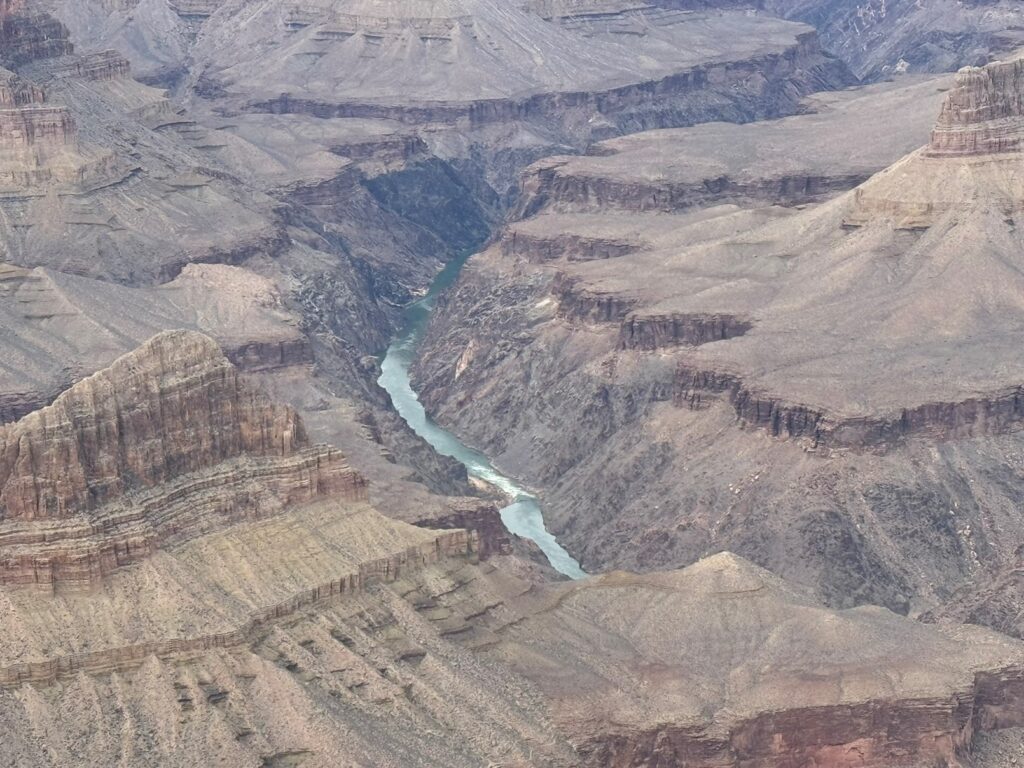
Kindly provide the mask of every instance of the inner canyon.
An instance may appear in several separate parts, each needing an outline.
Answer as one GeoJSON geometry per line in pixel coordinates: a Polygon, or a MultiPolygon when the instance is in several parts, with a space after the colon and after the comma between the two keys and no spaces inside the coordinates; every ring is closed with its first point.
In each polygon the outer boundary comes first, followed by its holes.
{"type": "Polygon", "coordinates": [[[248,768],[1007,768],[1024,763],[1024,68],[1024,5],[1000,0],[0,0],[0,765],[21,768],[225,766],[248,768]]]}

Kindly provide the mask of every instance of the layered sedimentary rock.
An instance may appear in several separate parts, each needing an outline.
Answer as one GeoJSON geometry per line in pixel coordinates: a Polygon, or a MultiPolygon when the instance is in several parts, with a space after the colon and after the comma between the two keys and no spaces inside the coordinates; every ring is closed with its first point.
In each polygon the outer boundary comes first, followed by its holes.
{"type": "Polygon", "coordinates": [[[499,755],[536,753],[543,764],[563,764],[573,751],[547,720],[540,700],[518,700],[529,684],[492,665],[482,665],[446,639],[452,623],[421,605],[435,589],[454,596],[483,574],[472,567],[476,540],[464,531],[429,531],[386,519],[359,499],[332,496],[311,504],[293,503],[283,515],[239,522],[196,539],[177,541],[133,566],[107,575],[102,588],[90,594],[62,591],[53,596],[0,585],[0,601],[11,620],[3,629],[0,711],[9,755],[31,766],[87,759],[100,764],[123,760],[141,765],[180,759],[201,762],[218,753],[239,764],[302,760],[313,766],[402,762],[412,755],[425,765],[474,766],[499,755]],[[45,744],[27,737],[33,724],[54,719],[69,726],[45,744]],[[151,742],[149,724],[166,723],[169,715],[178,723],[174,733],[151,742]],[[119,704],[82,712],[74,702],[83,694],[119,704]],[[25,700],[38,692],[50,699],[41,709],[25,700]],[[107,739],[120,730],[125,739],[107,739]]]}
{"type": "MultiPolygon", "coordinates": [[[[275,6],[265,3],[248,8],[245,38],[229,39],[227,19],[199,40],[195,56],[209,62],[210,74],[227,89],[252,94],[268,91],[275,97],[287,91],[297,106],[301,100],[388,105],[408,109],[418,105],[443,117],[445,106],[484,120],[515,108],[501,103],[515,96],[522,114],[530,107],[524,94],[563,93],[564,97],[547,99],[565,110],[576,110],[600,98],[592,92],[603,91],[605,102],[618,101],[617,110],[638,103],[626,90],[629,84],[650,81],[669,96],[674,74],[680,82],[707,78],[704,56],[693,56],[681,45],[685,40],[695,48],[717,35],[716,47],[738,48],[722,40],[726,30],[743,40],[743,57],[760,55],[780,70],[793,65],[819,65],[827,75],[828,62],[815,57],[813,39],[803,40],[807,30],[766,19],[748,20],[741,14],[710,14],[697,18],[645,4],[609,3],[607,16],[632,20],[622,31],[602,17],[581,29],[555,24],[532,11],[485,0],[461,0],[439,9],[428,3],[327,3],[317,6],[293,6],[287,23],[291,33],[287,39],[275,6]],[[633,50],[627,54],[626,41],[660,55],[640,65],[633,50]],[[528,46],[558,54],[537,59],[524,55],[528,46]],[[339,81],[334,73],[340,65],[350,73],[339,81]],[[337,80],[329,95],[325,87],[337,80]],[[480,102],[475,111],[467,105],[480,102]]],[[[717,61],[729,61],[729,53],[722,52],[717,61]]]]}
{"type": "Polygon", "coordinates": [[[63,68],[54,68],[53,73],[59,77],[71,77],[94,81],[108,81],[126,77],[131,74],[130,63],[116,52],[109,50],[75,57],[63,68]]]}
{"type": "Polygon", "coordinates": [[[930,147],[931,155],[981,155],[1019,150],[1023,140],[1021,123],[1024,116],[1024,62],[1017,60],[982,68],[966,68],[958,73],[954,90],[945,103],[936,128],[933,133],[930,147]]]}
{"type": "Polygon", "coordinates": [[[14,164],[21,164],[26,172],[30,171],[29,164],[42,164],[48,155],[75,145],[76,127],[67,107],[47,104],[46,93],[41,86],[18,77],[15,73],[0,67],[0,154],[0,174],[5,170],[11,175],[14,164]]]}
{"type": "Polygon", "coordinates": [[[487,656],[504,662],[536,681],[551,700],[556,723],[571,734],[583,765],[787,766],[791,765],[882,766],[954,762],[969,753],[977,733],[1020,725],[1024,678],[1020,645],[1006,638],[977,628],[951,627],[938,631],[875,608],[830,612],[744,560],[722,553],[681,571],[643,577],[619,572],[530,594],[488,614],[484,624],[496,637],[475,639],[487,656]]]}
{"type": "Polygon", "coordinates": [[[7,109],[42,103],[45,99],[45,93],[41,87],[22,81],[12,72],[3,68],[0,72],[0,107],[7,109]]]}
{"type": "Polygon", "coordinates": [[[39,106],[33,105],[0,112],[0,150],[5,150],[54,147],[65,147],[71,145],[75,138],[75,127],[67,108],[39,106]]]}
{"type": "MultiPolygon", "coordinates": [[[[23,63],[3,98],[14,107],[65,108],[75,134],[64,146],[38,143],[0,152],[0,259],[20,267],[4,274],[5,369],[0,375],[0,416],[6,423],[52,402],[63,390],[163,329],[188,327],[214,336],[231,360],[262,377],[300,378],[284,396],[308,391],[312,410],[331,397],[345,402],[346,413],[370,414],[381,428],[373,441],[351,430],[345,449],[374,461],[379,453],[426,468],[419,476],[448,491],[465,492],[464,474],[427,451],[388,411],[388,400],[375,386],[371,356],[383,347],[401,317],[401,305],[425,286],[447,258],[470,242],[444,242],[438,233],[457,220],[469,239],[486,237],[488,224],[471,190],[409,130],[387,123],[332,121],[259,115],[242,126],[229,117],[184,111],[165,92],[134,81],[123,58],[101,46],[80,45],[75,55],[23,63]],[[427,210],[438,195],[462,197],[445,217],[427,210]],[[391,201],[406,195],[421,207],[412,211],[391,201]],[[430,187],[433,198],[411,190],[430,187]]],[[[165,2],[121,3],[74,4],[74,10],[110,16],[126,13],[145,23],[161,16],[165,2]]],[[[58,9],[34,0],[30,8],[58,9]]]]}
{"type": "Polygon", "coordinates": [[[481,169],[500,194],[508,193],[516,168],[567,143],[581,147],[590,139],[646,128],[691,124],[713,119],[740,120],[791,113],[800,94],[853,82],[843,64],[822,54],[811,28],[724,7],[676,9],[650,3],[603,3],[552,9],[479,0],[445,3],[313,3],[228,5],[202,22],[197,36],[181,31],[180,24],[148,3],[129,13],[103,12],[93,3],[55,3],[50,4],[73,31],[81,50],[115,49],[131,60],[137,72],[176,81],[221,110],[311,115],[318,118],[396,119],[409,126],[444,125],[460,138],[438,141],[436,133],[426,135],[446,159],[493,166],[481,169]]]}
{"type": "Polygon", "coordinates": [[[339,452],[310,447],[297,415],[289,408],[275,405],[244,383],[212,339],[195,333],[173,332],[160,335],[106,369],[75,384],[51,405],[3,428],[0,468],[0,504],[3,510],[3,567],[0,579],[5,583],[41,584],[51,588],[62,583],[90,584],[120,566],[135,562],[172,540],[184,540],[236,521],[274,514],[290,505],[332,495],[355,500],[365,497],[365,481],[348,467],[339,452]]]}
{"type": "MultiPolygon", "coordinates": [[[[821,201],[857,185],[899,157],[916,149],[935,121],[946,79],[933,77],[906,77],[887,83],[850,91],[817,94],[805,102],[806,115],[777,121],[738,125],[715,123],[686,129],[645,132],[603,142],[580,158],[557,156],[538,162],[526,171],[517,213],[527,219],[512,229],[508,237],[526,236],[532,227],[528,217],[538,212],[676,211],[718,203],[798,205],[821,201]],[[878,118],[885,113],[902,115],[897,127],[878,118]],[[841,163],[836,162],[833,151],[838,141],[847,152],[841,163]],[[781,152],[782,145],[800,146],[799,152],[781,152]]],[[[548,233],[536,240],[552,241],[548,233]]]]}
{"type": "Polygon", "coordinates": [[[966,65],[982,65],[1001,55],[1017,50],[1024,41],[1021,33],[1022,9],[1014,0],[969,0],[958,2],[947,0],[860,0],[854,3],[843,0],[764,0],[757,4],[767,11],[816,25],[821,34],[826,48],[845,60],[860,77],[875,79],[900,71],[923,72],[951,71],[966,65]]]}
{"type": "MultiPolygon", "coordinates": [[[[975,630],[917,627],[878,609],[831,613],[728,555],[692,571],[640,578],[619,574],[579,585],[537,586],[545,567],[522,561],[493,503],[436,494],[471,492],[451,468],[410,437],[375,386],[377,352],[438,266],[456,253],[478,246],[508,199],[509,178],[524,162],[593,137],[711,119],[743,120],[801,109],[798,96],[848,81],[837,63],[822,56],[808,30],[747,14],[717,13],[730,3],[46,2],[58,8],[89,55],[24,65],[23,83],[39,83],[79,124],[69,154],[87,154],[89,144],[120,159],[120,175],[42,176],[14,190],[0,210],[4,254],[0,412],[15,451],[4,490],[18,514],[3,515],[7,580],[0,585],[0,725],[8,751],[24,764],[508,765],[531,767],[695,761],[706,765],[891,764],[949,760],[970,749],[973,733],[1017,724],[1019,646],[975,630]],[[170,327],[204,330],[217,343],[178,334],[113,367],[126,383],[91,373],[154,332],[170,327]],[[197,108],[188,112],[132,81],[114,46],[141,65],[134,71],[174,87],[197,108]],[[226,360],[247,371],[294,407],[274,406],[240,380],[226,360]],[[197,344],[214,363],[192,365],[197,344]]],[[[692,407],[683,397],[681,357],[739,343],[761,332],[763,319],[714,296],[718,267],[752,285],[768,285],[804,252],[788,247],[758,258],[796,212],[769,207],[817,202],[854,184],[909,148],[874,125],[893,99],[804,152],[800,162],[748,173],[710,164],[688,178],[681,141],[666,181],[649,170],[659,162],[656,143],[600,147],[636,173],[600,180],[570,201],[569,187],[545,189],[527,202],[546,213],[511,227],[488,256],[509,281],[478,314],[483,334],[459,347],[447,372],[469,417],[492,395],[504,400],[491,431],[532,419],[530,428],[501,434],[513,462],[530,454],[547,464],[540,482],[565,477],[566,487],[580,479],[575,451],[587,452],[602,474],[588,477],[605,506],[583,497],[562,527],[599,532],[595,563],[616,548],[624,561],[688,562],[728,541],[770,563],[780,539],[700,516],[710,508],[743,517],[749,485],[699,498],[685,491],[646,531],[601,517],[646,505],[660,515],[662,474],[736,477],[713,466],[747,460],[754,438],[777,446],[771,483],[804,491],[807,442],[760,431],[760,397],[747,398],[739,430],[724,389],[692,407]],[[742,242],[760,268],[747,274],[740,258],[677,263],[668,257],[743,232],[762,234],[742,242]],[[701,466],[670,452],[685,442],[720,438],[701,466]],[[478,391],[484,371],[510,360],[509,390],[478,391]],[[691,307],[673,291],[692,280],[708,304],[691,307]],[[831,142],[852,162],[838,171],[819,161],[831,142]],[[703,209],[710,202],[769,204],[762,211],[703,209]],[[623,492],[650,483],[654,493],[621,503],[623,492]],[[628,215],[605,216],[611,199],[628,215]]],[[[851,543],[853,525],[796,518],[793,540],[818,544],[791,575],[817,586],[815,566],[833,562],[840,576],[822,590],[833,603],[879,599],[902,609],[928,579],[948,585],[960,574],[929,571],[938,554],[901,582],[851,543]]],[[[934,550],[971,540],[969,512],[949,520],[934,550]]],[[[927,498],[893,526],[892,539],[914,538],[927,498]]],[[[19,85],[6,96],[18,108],[41,102],[40,85],[19,85]]],[[[751,141],[750,156],[768,155],[787,127],[751,141]]],[[[986,550],[943,552],[951,571],[986,550]]],[[[926,83],[907,101],[935,99],[926,83]]]]}
{"type": "Polygon", "coordinates": [[[18,65],[39,59],[50,58],[70,54],[73,48],[68,38],[68,32],[59,21],[52,16],[29,7],[21,0],[5,0],[0,6],[0,62],[9,65],[18,65]]]}
{"type": "Polygon", "coordinates": [[[28,267],[43,266],[125,282],[140,282],[172,279],[186,264],[196,261],[240,262],[252,256],[279,251],[285,243],[281,224],[275,220],[269,205],[216,172],[204,173],[200,152],[162,138],[143,122],[155,114],[172,112],[163,94],[127,78],[124,60],[112,55],[35,62],[22,78],[27,82],[46,82],[46,101],[0,111],[0,230],[0,253],[6,261],[28,267]],[[77,118],[84,117],[87,135],[83,136],[77,118]]]}
{"type": "MultiPolygon", "coordinates": [[[[79,142],[76,122],[68,106],[48,99],[47,90],[36,82],[18,76],[0,66],[0,198],[9,200],[45,194],[48,188],[64,192],[77,191],[123,180],[128,172],[112,153],[79,142]]],[[[7,5],[0,15],[0,64],[11,66],[49,66],[44,62],[73,53],[67,30],[51,16],[33,6],[18,3],[7,5]]],[[[55,67],[63,76],[90,79],[113,79],[128,74],[127,62],[111,52],[99,56],[82,58],[55,67]]]]}
{"type": "Polygon", "coordinates": [[[12,620],[0,628],[0,714],[9,750],[27,765],[68,762],[67,754],[107,763],[130,750],[136,762],[224,753],[242,762],[289,754],[317,766],[415,760],[427,766],[469,766],[496,759],[534,766],[595,766],[686,761],[696,766],[781,766],[814,762],[845,766],[915,765],[966,758],[977,743],[1019,726],[1024,650],[1018,642],[975,627],[922,625],[874,607],[834,612],[739,558],[724,553],[679,572],[642,576],[618,572],[572,584],[535,585],[492,566],[474,564],[473,541],[463,532],[432,532],[389,521],[363,505],[324,503],[187,542],[112,576],[101,595],[61,594],[42,602],[22,590],[0,589],[0,602],[12,620]],[[80,727],[56,729],[44,755],[30,735],[33,726],[60,721],[80,727]],[[143,736],[171,713],[176,729],[153,744],[143,736]],[[83,695],[107,704],[82,709],[75,701],[83,695]],[[124,614],[124,600],[141,593],[148,596],[124,614]]]}
{"type": "Polygon", "coordinates": [[[266,371],[309,366],[313,358],[311,342],[300,330],[301,318],[286,309],[284,297],[271,281],[235,267],[220,265],[190,265],[177,279],[157,288],[131,288],[44,270],[7,267],[0,269],[0,296],[3,300],[0,321],[8,346],[5,352],[6,367],[0,375],[0,422],[14,421],[50,403],[74,381],[107,366],[160,331],[178,328],[197,330],[214,337],[234,364],[248,371],[266,371]]]}
{"type": "MultiPolygon", "coordinates": [[[[435,414],[512,471],[544,489],[552,527],[591,570],[619,565],[641,569],[689,562],[724,547],[814,588],[835,606],[873,602],[910,612],[941,607],[958,589],[979,590],[1014,567],[1024,534],[1016,508],[1022,485],[1020,389],[1024,376],[1016,341],[1022,321],[1017,257],[1022,246],[1016,224],[1024,195],[1020,152],[941,153],[928,144],[847,194],[810,207],[784,208],[734,197],[727,206],[711,194],[648,207],[649,197],[612,196],[603,214],[600,198],[561,194],[552,182],[502,238],[524,247],[491,249],[470,261],[460,284],[442,301],[418,373],[424,399],[435,414]],[[577,260],[572,242],[630,242],[634,247],[612,258],[577,260]],[[742,321],[732,332],[724,318],[742,321]]],[[[1000,64],[963,78],[946,96],[936,139],[998,124],[1013,135],[1018,86],[1015,64],[1000,64]]],[[[567,161],[569,179],[585,177],[595,189],[603,176],[642,179],[643,169],[621,139],[610,153],[567,161]]],[[[657,134],[645,138],[647,156],[653,169],[657,134]]],[[[916,144],[930,140],[923,126],[916,144]]]]}

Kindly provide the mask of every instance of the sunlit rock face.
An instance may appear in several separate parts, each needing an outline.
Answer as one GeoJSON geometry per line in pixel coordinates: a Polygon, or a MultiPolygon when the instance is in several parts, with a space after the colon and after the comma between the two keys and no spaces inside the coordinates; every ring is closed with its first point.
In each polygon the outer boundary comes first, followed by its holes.
{"type": "Polygon", "coordinates": [[[350,469],[338,451],[311,446],[296,412],[275,404],[244,382],[213,340],[198,333],[170,332],[158,336],[108,368],[75,384],[52,404],[4,428],[0,434],[0,506],[3,532],[0,536],[0,582],[30,584],[88,583],[148,555],[170,540],[185,540],[238,521],[274,515],[291,505],[334,494],[357,500],[365,496],[365,481],[350,469]]]}
{"type": "Polygon", "coordinates": [[[979,155],[1019,151],[1024,143],[1024,60],[994,64],[984,68],[965,68],[957,74],[955,87],[946,102],[931,140],[931,153],[938,155],[979,155]]]}

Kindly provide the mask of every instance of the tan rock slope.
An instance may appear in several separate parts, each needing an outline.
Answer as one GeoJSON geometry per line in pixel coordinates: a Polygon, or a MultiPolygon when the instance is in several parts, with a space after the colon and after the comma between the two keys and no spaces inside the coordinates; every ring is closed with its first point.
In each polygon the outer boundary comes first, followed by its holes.
{"type": "MultiPolygon", "coordinates": [[[[1021,725],[1024,654],[1019,643],[973,627],[921,625],[878,608],[832,611],[741,558],[721,553],[682,571],[637,576],[618,572],[576,584],[539,582],[546,569],[520,559],[491,502],[429,493],[466,490],[459,475],[405,432],[374,383],[377,353],[409,303],[444,259],[483,240],[518,166],[548,151],[640,128],[793,113],[808,90],[848,82],[845,69],[821,53],[809,28],[734,9],[742,2],[652,3],[615,0],[271,3],[248,0],[0,0],[0,181],[0,570],[0,730],[3,756],[25,766],[482,766],[883,766],[957,760],[1021,725]],[[125,57],[194,106],[192,113],[133,80],[125,57]]],[[[987,551],[927,551],[902,574],[844,560],[852,549],[840,519],[836,546],[783,513],[765,530],[740,517],[778,512],[734,481],[770,449],[769,491],[803,495],[811,463],[847,445],[765,433],[729,398],[687,401],[685,369],[721,345],[770,337],[787,264],[806,291],[811,257],[831,259],[824,228],[858,235],[856,210],[871,210],[868,194],[811,212],[765,205],[818,203],[906,153],[923,121],[887,132],[870,110],[934,111],[935,84],[905,83],[817,99],[817,114],[768,126],[718,127],[759,161],[795,134],[807,145],[797,162],[716,163],[708,130],[622,140],[565,171],[600,190],[570,201],[567,187],[538,188],[527,206],[544,213],[517,225],[487,256],[514,287],[514,297],[475,315],[480,336],[455,349],[452,390],[470,418],[501,397],[499,412],[536,423],[501,431],[508,458],[534,457],[571,484],[581,447],[600,472],[576,503],[595,518],[573,526],[625,560],[673,562],[673,533],[686,543],[685,563],[733,545],[816,587],[823,562],[840,574],[821,591],[834,602],[937,602],[987,551]],[[666,486],[658,471],[730,484],[698,496],[666,486]],[[531,380],[485,381],[510,352],[531,380]],[[834,146],[860,150],[839,170],[829,161],[834,146]],[[661,147],[708,162],[662,164],[661,147]],[[653,509],[635,525],[601,515],[653,509]],[[734,303],[752,294],[764,310],[739,313],[734,303]],[[748,255],[713,260],[737,244],[748,255]]],[[[997,108],[963,144],[1011,149],[1013,105],[997,108]]],[[[958,116],[980,100],[957,91],[958,116]]],[[[1005,518],[992,517],[991,530],[1010,541],[1005,518]]],[[[735,366],[730,385],[761,375],[735,366]]],[[[919,530],[888,532],[913,542],[919,530]]]]}
{"type": "Polygon", "coordinates": [[[484,655],[507,664],[536,681],[551,701],[556,724],[571,732],[584,765],[806,766],[881,766],[956,762],[969,753],[977,733],[1020,725],[1024,679],[1020,643],[976,627],[933,629],[874,607],[831,612],[741,558],[725,552],[680,571],[642,576],[614,573],[528,595],[507,604],[514,614],[490,613],[486,624],[497,637],[478,641],[484,655]]]}
{"type": "Polygon", "coordinates": [[[464,531],[434,532],[386,519],[367,504],[365,482],[334,449],[310,447],[295,412],[271,402],[240,377],[209,338],[191,332],[161,334],[109,368],[71,387],[55,404],[4,429],[3,560],[39,577],[52,593],[8,582],[0,585],[3,625],[0,631],[0,724],[7,756],[29,766],[121,763],[134,766],[202,764],[214,756],[236,765],[335,765],[400,764],[412,756],[423,765],[476,766],[498,755],[538,754],[547,765],[564,764],[571,751],[534,699],[519,703],[526,685],[498,669],[483,667],[445,641],[446,625],[436,626],[399,596],[418,588],[456,593],[467,579],[477,540],[464,531]]]}
{"type": "MultiPolygon", "coordinates": [[[[38,462],[68,466],[69,477],[90,467],[96,495],[117,493],[125,505],[170,520],[176,502],[195,511],[194,527],[180,527],[145,557],[104,572],[84,591],[59,580],[53,593],[0,584],[0,722],[7,754],[28,766],[120,763],[131,766],[194,764],[214,756],[237,765],[359,766],[368,765],[482,766],[496,762],[527,766],[673,765],[683,760],[696,766],[912,765],[964,757],[981,736],[1024,724],[1024,645],[975,627],[929,627],[875,608],[833,612],[743,559],[725,553],[678,572],[642,576],[614,573],[576,583],[540,585],[512,576],[499,564],[477,564],[476,538],[463,531],[432,531],[389,520],[366,504],[363,483],[328,449],[302,450],[302,427],[291,410],[271,404],[241,382],[208,338],[169,332],[71,389],[58,402],[8,429],[27,447],[44,422],[53,436],[38,462]],[[247,494],[216,510],[204,503],[212,493],[220,504],[240,476],[238,454],[262,470],[246,481],[247,494]],[[127,456],[145,456],[149,463],[119,474],[138,481],[123,491],[98,471],[127,456]],[[314,455],[318,464],[296,472],[289,457],[314,455]],[[121,418],[101,424],[113,409],[121,418]]],[[[39,498],[88,507],[73,482],[39,490],[39,498]]],[[[14,524],[48,525],[43,514],[26,521],[14,513],[14,524]]],[[[86,538],[100,544],[106,531],[95,527],[86,538]]]]}
{"type": "Polygon", "coordinates": [[[132,288],[38,268],[30,270],[11,266],[0,268],[0,319],[7,345],[0,371],[0,421],[11,422],[50,403],[73,382],[108,365],[164,329],[175,328],[201,331],[217,340],[230,359],[246,370],[272,370],[291,366],[308,367],[313,359],[309,341],[299,330],[300,319],[286,309],[284,296],[272,281],[242,269],[224,265],[188,265],[176,279],[159,287],[132,288]]]}
{"type": "MultiPolygon", "coordinates": [[[[698,10],[666,8],[657,3],[591,2],[551,6],[478,0],[443,2],[291,2],[227,2],[190,32],[184,31],[181,16],[152,1],[130,9],[111,8],[101,2],[65,3],[55,0],[47,5],[71,28],[82,51],[113,47],[153,76],[185,86],[198,97],[238,110],[336,117],[393,118],[414,125],[446,125],[462,134],[489,126],[492,132],[478,140],[493,143],[495,131],[507,135],[509,125],[525,124],[519,139],[505,146],[524,149],[657,126],[785,113],[792,108],[795,95],[852,81],[842,64],[822,54],[810,27],[735,9],[735,3],[710,3],[698,10]]],[[[442,142],[445,153],[460,153],[458,143],[442,142]]]]}
{"type": "MultiPolygon", "coordinates": [[[[929,143],[851,192],[811,207],[767,207],[763,202],[806,203],[774,180],[769,144],[760,163],[770,184],[746,179],[747,191],[706,187],[678,172],[685,194],[665,194],[653,205],[642,175],[657,162],[656,137],[620,142],[623,164],[610,155],[568,161],[563,184],[541,180],[531,217],[510,227],[499,246],[472,260],[459,287],[443,302],[419,373],[433,411],[509,469],[547,489],[554,527],[593,570],[618,565],[639,569],[684,564],[721,549],[736,551],[793,580],[814,586],[833,604],[881,603],[903,611],[928,610],[1017,566],[1024,533],[1017,510],[1021,491],[1019,391],[1024,379],[1018,343],[1022,319],[1019,260],[1022,156],[1013,137],[1020,131],[1020,63],[1010,62],[959,74],[929,143]],[[577,194],[576,178],[601,191],[633,183],[638,197],[577,194]]],[[[856,135],[836,133],[835,151],[857,157],[856,135]]],[[[781,165],[814,167],[813,151],[781,165]]],[[[778,154],[793,156],[780,125],[778,154]]],[[[712,166],[715,148],[696,141],[712,166]]],[[[673,183],[671,159],[663,176],[673,183]]]]}
{"type": "Polygon", "coordinates": [[[351,470],[337,451],[311,447],[294,411],[274,405],[243,383],[213,340],[199,334],[173,332],[160,335],[106,369],[75,384],[47,407],[3,428],[0,444],[0,504],[4,508],[0,579],[5,583],[34,584],[50,589],[65,584],[89,585],[119,567],[136,562],[171,540],[186,540],[241,520],[270,516],[290,505],[336,494],[354,501],[365,497],[365,481],[351,470]]]}
{"type": "Polygon", "coordinates": [[[127,61],[109,51],[71,59],[67,30],[49,16],[26,7],[8,17],[35,30],[47,19],[44,35],[63,42],[64,48],[32,47],[31,55],[15,56],[11,48],[0,48],[0,65],[18,66],[18,73],[0,72],[0,98],[10,103],[0,106],[0,258],[27,267],[43,266],[123,282],[151,282],[173,278],[187,263],[199,261],[239,262],[250,256],[282,248],[283,235],[267,201],[205,171],[202,153],[155,133],[187,122],[178,117],[162,92],[143,86],[130,78],[127,61]]]}

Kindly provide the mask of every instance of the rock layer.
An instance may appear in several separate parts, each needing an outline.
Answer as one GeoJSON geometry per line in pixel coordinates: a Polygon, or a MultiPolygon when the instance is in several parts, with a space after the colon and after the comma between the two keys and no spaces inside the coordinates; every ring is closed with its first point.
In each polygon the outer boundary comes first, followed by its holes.
{"type": "MultiPolygon", "coordinates": [[[[714,194],[653,202],[646,192],[668,177],[698,184],[755,146],[747,178],[752,185],[790,162],[787,122],[800,138],[802,116],[773,124],[766,141],[715,150],[710,130],[660,132],[608,142],[591,155],[542,163],[552,176],[528,190],[532,196],[501,242],[471,259],[459,282],[440,303],[416,371],[417,388],[432,415],[515,474],[544,490],[550,527],[589,570],[616,567],[647,569],[693,562],[709,551],[725,547],[812,588],[837,607],[872,601],[902,612],[938,609],[961,588],[979,594],[1017,562],[1024,531],[1019,514],[1023,363],[1018,342],[1024,316],[1019,265],[1024,168],[1019,150],[967,155],[914,151],[851,192],[800,209],[737,197],[725,204],[714,194]],[[634,244],[614,258],[575,260],[567,236],[578,242],[634,244]],[[606,178],[636,192],[613,198],[573,192],[573,179],[596,191],[606,178]],[[665,162],[676,135],[691,151],[678,169],[665,162]],[[741,318],[744,332],[726,332],[707,319],[741,318]]],[[[1021,126],[1019,65],[994,64],[974,92],[963,82],[947,94],[939,126],[1021,126]]],[[[883,102],[859,101],[863,112],[801,159],[840,173],[883,102]]],[[[1010,614],[1017,590],[1007,587],[977,616],[1010,614]]],[[[925,145],[932,129],[922,123],[915,144],[925,145]]],[[[722,130],[737,138],[761,126],[722,130]]],[[[932,126],[940,97],[932,85],[932,126]]]]}
{"type": "Polygon", "coordinates": [[[498,640],[484,644],[484,652],[535,679],[550,699],[556,722],[571,734],[585,766],[676,765],[779,768],[810,765],[882,767],[956,762],[969,753],[977,733],[1018,726],[1024,718],[1020,705],[1024,687],[1024,658],[1017,643],[978,628],[948,627],[938,631],[873,607],[831,613],[743,560],[725,552],[677,572],[639,576],[619,572],[531,594],[512,602],[513,615],[490,614],[486,621],[498,640]],[[565,628],[574,635],[566,646],[565,628]]]}
{"type": "Polygon", "coordinates": [[[47,13],[33,12],[25,8],[23,0],[4,0],[0,5],[0,64],[19,65],[40,59],[57,57],[71,53],[73,49],[67,29],[56,19],[47,13]]]}
{"type": "Polygon", "coordinates": [[[1024,142],[1024,59],[979,68],[975,67],[961,70],[957,75],[955,87],[948,96],[931,139],[930,154],[962,156],[994,154],[1019,150],[1024,142]]]}
{"type": "Polygon", "coordinates": [[[288,506],[331,495],[357,500],[365,497],[365,480],[351,470],[338,451],[311,447],[296,412],[274,404],[244,381],[210,338],[191,332],[171,332],[160,335],[106,369],[75,384],[52,404],[0,430],[0,582],[53,586],[60,583],[90,584],[116,568],[148,556],[161,545],[192,537],[241,520],[276,514],[288,506]]]}

